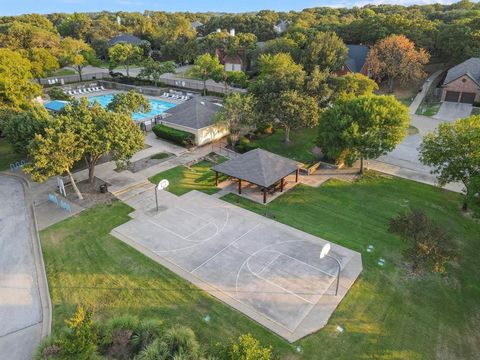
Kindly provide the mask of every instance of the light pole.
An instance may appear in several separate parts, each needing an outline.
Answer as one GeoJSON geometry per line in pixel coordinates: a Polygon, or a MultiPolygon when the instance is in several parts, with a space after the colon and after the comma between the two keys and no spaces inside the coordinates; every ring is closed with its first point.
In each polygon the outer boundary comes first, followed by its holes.
{"type": "Polygon", "coordinates": [[[335,260],[338,266],[337,278],[335,295],[336,297],[338,293],[339,283],[340,277],[341,265],[338,259],[329,255],[328,254],[331,248],[331,246],[328,242],[327,244],[323,246],[321,251],[320,254],[320,259],[327,257],[332,259],[335,260]]]}
{"type": "Polygon", "coordinates": [[[159,209],[158,200],[158,196],[157,192],[158,190],[162,190],[166,189],[169,185],[169,181],[165,179],[162,179],[155,188],[155,192],[156,208],[157,213],[159,209]]]}

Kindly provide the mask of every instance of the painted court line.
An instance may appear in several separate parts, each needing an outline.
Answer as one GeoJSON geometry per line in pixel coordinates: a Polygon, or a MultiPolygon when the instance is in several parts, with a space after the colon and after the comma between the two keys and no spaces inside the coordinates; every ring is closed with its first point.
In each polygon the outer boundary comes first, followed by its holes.
{"type": "MultiPolygon", "coordinates": [[[[269,268],[269,266],[273,264],[281,255],[281,253],[280,253],[274,257],[270,262],[263,267],[261,271],[256,274],[256,275],[260,276],[265,270],[269,268]]],[[[248,264],[249,266],[249,261],[248,264]]]]}
{"type": "Polygon", "coordinates": [[[175,236],[186,241],[196,243],[200,243],[197,241],[190,240],[169,229],[158,223],[151,221],[153,220],[147,219],[147,221],[157,227],[167,231],[168,232],[169,232],[175,236]]]}
{"type": "Polygon", "coordinates": [[[251,269],[248,262],[247,262],[246,266],[250,273],[260,279],[276,287],[277,287],[285,292],[290,294],[312,305],[314,305],[315,304],[292,291],[285,288],[272,281],[265,278],[254,273],[251,269]]]}
{"type": "Polygon", "coordinates": [[[236,242],[238,241],[246,235],[258,227],[261,224],[256,224],[255,226],[230,243],[221,250],[212,256],[201,264],[191,271],[192,273],[194,272],[204,265],[231,246],[236,242]]]}
{"type": "MultiPolygon", "coordinates": [[[[281,252],[275,251],[282,255],[304,264],[326,275],[331,277],[335,277],[335,275],[333,274],[331,274],[312,265],[305,262],[299,259],[286,254],[281,252]]],[[[276,250],[271,250],[274,251],[276,250]]]]}

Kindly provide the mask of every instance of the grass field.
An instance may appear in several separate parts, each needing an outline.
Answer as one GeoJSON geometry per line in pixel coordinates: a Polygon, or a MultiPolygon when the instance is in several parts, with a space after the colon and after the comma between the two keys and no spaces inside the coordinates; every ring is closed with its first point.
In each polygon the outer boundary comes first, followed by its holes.
{"type": "Polygon", "coordinates": [[[261,214],[265,213],[279,221],[363,253],[364,272],[332,317],[328,326],[316,334],[300,341],[306,359],[477,359],[480,353],[480,332],[477,327],[480,320],[480,280],[478,268],[478,255],[480,251],[480,224],[461,214],[461,195],[398,178],[379,178],[371,175],[355,183],[349,183],[333,180],[316,189],[301,185],[269,204],[268,208],[232,194],[226,195],[223,199],[261,214]],[[390,234],[387,229],[389,219],[401,212],[413,207],[422,208],[436,221],[454,234],[457,240],[457,256],[449,268],[447,276],[432,275],[421,278],[413,278],[406,272],[401,253],[405,246],[399,238],[390,234]],[[345,334],[335,334],[335,327],[340,324],[346,328],[345,334]],[[375,263],[381,256],[387,261],[383,269],[375,263]],[[371,254],[364,251],[369,244],[374,245],[375,251],[371,254]]]}
{"type": "Polygon", "coordinates": [[[63,68],[56,71],[51,75],[54,76],[64,76],[75,75],[78,73],[72,69],[63,68]]]}
{"type": "Polygon", "coordinates": [[[318,133],[317,129],[304,128],[296,131],[292,131],[290,135],[291,144],[285,144],[284,139],[284,131],[279,129],[273,134],[257,140],[252,141],[252,144],[255,144],[264,149],[291,159],[305,163],[310,163],[315,161],[318,159],[317,155],[313,154],[312,151],[316,144],[315,144],[318,133]]]}
{"type": "Polygon", "coordinates": [[[10,164],[14,163],[23,159],[22,156],[15,153],[12,146],[11,145],[5,138],[0,138],[0,171],[6,170],[10,169],[10,164]]]}
{"type": "Polygon", "coordinates": [[[480,352],[480,334],[478,327],[480,316],[480,282],[478,266],[480,224],[460,213],[461,201],[460,195],[406,180],[369,175],[354,183],[331,180],[318,189],[300,185],[272,202],[266,207],[229,194],[223,199],[261,214],[267,213],[277,220],[362,253],[364,271],[334,314],[324,329],[292,345],[265,330],[244,316],[210,297],[108,234],[111,229],[128,220],[129,207],[119,202],[93,208],[42,231],[41,237],[53,306],[54,332],[63,326],[63,320],[73,312],[76,304],[83,303],[95,306],[97,317],[104,319],[110,316],[129,313],[144,318],[162,319],[168,324],[189,325],[207,347],[248,331],[266,344],[271,344],[283,359],[477,359],[480,352]],[[409,208],[420,207],[457,237],[456,257],[445,276],[433,275],[418,279],[408,275],[400,252],[406,247],[401,240],[387,231],[388,219],[409,208]],[[385,267],[379,267],[375,261],[381,257],[386,259],[385,267]],[[371,254],[364,251],[370,243],[376,250],[371,254]],[[340,335],[336,330],[337,325],[342,325],[346,331],[340,335]],[[201,320],[208,313],[212,320],[207,324],[201,320]],[[296,355],[294,348],[301,345],[302,352],[296,355]]]}
{"type": "MultiPolygon", "coordinates": [[[[214,163],[204,160],[190,167],[182,166],[178,166],[169,170],[162,172],[151,177],[149,179],[153,184],[158,184],[160,180],[165,179],[169,180],[170,186],[168,187],[168,191],[179,196],[184,194],[192,190],[197,190],[209,194],[215,193],[220,190],[215,187],[215,173],[210,170],[214,163]]],[[[221,181],[227,178],[224,176],[219,176],[221,181]]],[[[226,159],[224,158],[219,160],[222,161],[226,159]]]]}

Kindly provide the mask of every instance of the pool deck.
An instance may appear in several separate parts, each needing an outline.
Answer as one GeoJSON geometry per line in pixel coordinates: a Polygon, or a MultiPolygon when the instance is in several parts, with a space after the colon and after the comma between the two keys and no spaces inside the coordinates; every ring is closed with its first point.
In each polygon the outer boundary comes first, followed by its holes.
{"type": "MultiPolygon", "coordinates": [[[[74,95],[72,96],[76,99],[79,99],[83,97],[101,96],[104,95],[121,93],[125,93],[126,91],[111,89],[106,89],[103,91],[99,91],[86,94],[82,94],[74,95]]],[[[184,101],[175,100],[175,99],[158,96],[152,96],[143,94],[146,98],[151,99],[159,100],[171,103],[177,105],[184,103],[182,102],[184,101]]]]}

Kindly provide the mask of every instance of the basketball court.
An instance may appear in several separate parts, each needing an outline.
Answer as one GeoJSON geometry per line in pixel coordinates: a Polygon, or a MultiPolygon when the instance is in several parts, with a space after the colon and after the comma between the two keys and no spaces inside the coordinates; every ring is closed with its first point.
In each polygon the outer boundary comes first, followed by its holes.
{"type": "MultiPolygon", "coordinates": [[[[327,241],[196,191],[192,191],[180,197],[175,197],[167,193],[161,193],[159,201],[162,205],[157,213],[154,209],[137,209],[132,220],[114,229],[112,234],[196,285],[290,341],[295,341],[323,327],[334,310],[362,270],[361,256],[357,252],[332,244],[330,255],[340,261],[341,269],[339,292],[335,297],[335,289],[338,263],[332,258],[319,258],[320,250],[327,241]]],[[[141,195],[151,197],[150,192],[141,195]]],[[[146,202],[137,200],[137,204],[146,202]]]]}

